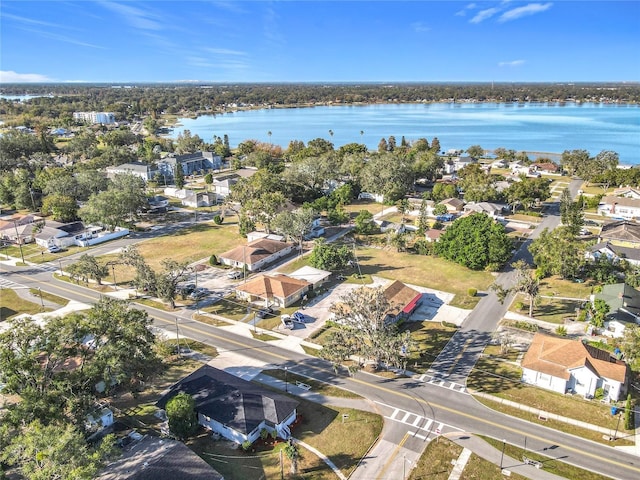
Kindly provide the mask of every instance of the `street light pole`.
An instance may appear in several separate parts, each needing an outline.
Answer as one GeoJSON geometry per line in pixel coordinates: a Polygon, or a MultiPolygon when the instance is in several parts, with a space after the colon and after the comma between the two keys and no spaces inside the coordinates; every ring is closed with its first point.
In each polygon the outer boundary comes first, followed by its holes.
{"type": "Polygon", "coordinates": [[[288,393],[288,367],[286,366],[284,367],[285,375],[285,392],[288,393]]]}
{"type": "Polygon", "coordinates": [[[118,290],[117,283],[115,275],[115,265],[113,264],[111,264],[112,269],[113,283],[115,290],[118,290]]]}
{"type": "Polygon", "coordinates": [[[503,439],[503,444],[501,456],[500,465],[500,469],[502,472],[503,466],[503,461],[505,448],[506,444],[506,440],[503,439]]]}

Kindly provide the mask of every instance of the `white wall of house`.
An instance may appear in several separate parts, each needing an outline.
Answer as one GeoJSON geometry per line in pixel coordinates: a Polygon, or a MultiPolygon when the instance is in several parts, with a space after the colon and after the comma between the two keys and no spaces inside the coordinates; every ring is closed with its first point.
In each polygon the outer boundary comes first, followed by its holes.
{"type": "Polygon", "coordinates": [[[568,388],[566,380],[536,371],[524,368],[522,378],[523,382],[542,388],[554,391],[555,392],[564,394],[568,388]]]}
{"type": "Polygon", "coordinates": [[[599,381],[599,377],[586,367],[577,367],[577,368],[569,370],[571,377],[568,383],[568,388],[572,389],[578,394],[585,396],[593,396],[597,387],[599,381]]]}

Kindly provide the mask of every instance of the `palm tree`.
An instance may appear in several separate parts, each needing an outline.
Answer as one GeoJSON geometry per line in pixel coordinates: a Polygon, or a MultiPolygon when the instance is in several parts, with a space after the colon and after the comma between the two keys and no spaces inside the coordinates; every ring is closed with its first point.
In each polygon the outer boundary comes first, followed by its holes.
{"type": "Polygon", "coordinates": [[[269,143],[271,143],[271,139],[272,133],[271,131],[268,131],[267,134],[269,138],[269,143]]]}
{"type": "Polygon", "coordinates": [[[334,133],[332,129],[328,129],[330,130],[328,131],[331,138],[333,138],[334,133]]]}

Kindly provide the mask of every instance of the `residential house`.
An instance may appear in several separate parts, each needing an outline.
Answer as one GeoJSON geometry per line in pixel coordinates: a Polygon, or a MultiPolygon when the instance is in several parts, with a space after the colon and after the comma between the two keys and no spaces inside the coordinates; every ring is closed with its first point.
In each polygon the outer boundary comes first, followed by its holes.
{"type": "Polygon", "coordinates": [[[485,213],[490,217],[495,219],[501,217],[505,209],[505,205],[487,202],[471,202],[467,204],[463,208],[465,213],[485,213]]]}
{"type": "Polygon", "coordinates": [[[601,292],[595,294],[590,297],[592,302],[599,299],[605,301],[609,307],[608,317],[624,321],[640,321],[640,292],[631,286],[625,283],[603,285],[601,292]]]}
{"type": "Polygon", "coordinates": [[[405,229],[405,225],[403,224],[393,222],[376,218],[375,217],[374,222],[379,228],[382,233],[384,233],[388,231],[392,231],[396,233],[404,233],[405,229]]]}
{"type": "Polygon", "coordinates": [[[252,279],[236,287],[235,293],[240,298],[250,302],[260,300],[264,300],[265,305],[277,305],[285,308],[302,299],[305,294],[310,290],[311,283],[303,279],[295,278],[281,274],[274,275],[262,275],[252,279]]]}
{"type": "MultiPolygon", "coordinates": [[[[86,230],[84,224],[79,221],[65,223],[48,220],[39,232],[35,234],[34,238],[36,243],[43,248],[48,248],[54,245],[61,247],[67,247],[71,245],[75,245],[76,236],[82,237],[86,230]]],[[[102,227],[95,227],[95,230],[99,231],[103,229],[102,227]]]]}
{"type": "Polygon", "coordinates": [[[166,438],[145,435],[141,440],[125,449],[118,459],[108,464],[96,478],[98,480],[199,480],[205,479],[210,480],[224,480],[223,476],[182,442],[166,438]]]}
{"type": "Polygon", "coordinates": [[[201,207],[205,207],[209,206],[216,205],[217,201],[217,197],[215,193],[211,192],[201,192],[194,192],[188,195],[182,199],[182,205],[194,208],[201,207]]]}
{"type": "Polygon", "coordinates": [[[271,233],[271,234],[261,231],[253,231],[248,233],[247,234],[247,242],[250,243],[256,240],[261,239],[267,239],[282,242],[286,241],[284,235],[275,234],[271,233]]]}
{"type": "Polygon", "coordinates": [[[457,214],[462,212],[464,205],[464,201],[460,199],[456,198],[448,198],[438,203],[446,206],[448,213],[453,214],[457,214]]]}
{"type": "Polygon", "coordinates": [[[640,266],[640,248],[635,248],[616,245],[607,241],[594,245],[588,249],[585,255],[588,260],[595,260],[604,256],[614,263],[618,263],[621,261],[625,261],[632,265],[640,266]]]}
{"type": "Polygon", "coordinates": [[[384,295],[390,305],[384,322],[389,322],[394,323],[403,318],[409,317],[415,310],[420,303],[422,298],[422,294],[414,289],[397,280],[385,287],[384,291],[384,295]]]}
{"type": "Polygon", "coordinates": [[[444,230],[434,229],[430,229],[425,232],[425,240],[429,242],[435,242],[439,241],[439,239],[444,232],[444,230]]]}
{"type": "Polygon", "coordinates": [[[89,432],[99,432],[103,430],[108,428],[114,424],[114,419],[113,412],[109,408],[105,407],[100,407],[89,413],[86,417],[85,425],[85,429],[89,432]]]}
{"type": "Polygon", "coordinates": [[[233,186],[239,181],[241,177],[234,173],[226,175],[214,178],[212,185],[216,194],[221,198],[226,198],[230,193],[233,186]]]}
{"type": "Polygon", "coordinates": [[[609,242],[615,245],[632,247],[633,248],[640,248],[640,224],[630,221],[623,220],[604,224],[601,229],[599,236],[599,242],[609,242]]]}
{"type": "Polygon", "coordinates": [[[559,166],[556,164],[552,162],[544,162],[542,163],[536,163],[531,166],[535,171],[544,173],[549,174],[555,174],[559,172],[559,166]]]}
{"type": "Polygon", "coordinates": [[[640,218],[640,200],[632,197],[620,197],[609,195],[601,199],[597,210],[599,214],[613,218],[631,220],[631,219],[640,218]]]}
{"type": "Polygon", "coordinates": [[[111,112],[100,112],[92,111],[90,112],[74,112],[73,117],[74,121],[83,123],[98,124],[115,124],[115,114],[111,112]]]}
{"type": "Polygon", "coordinates": [[[171,156],[166,157],[158,162],[158,167],[160,174],[173,179],[177,170],[177,165],[180,164],[182,168],[182,171],[185,176],[189,175],[198,174],[210,170],[219,170],[222,166],[222,158],[218,155],[212,152],[200,152],[171,156]]]}
{"type": "Polygon", "coordinates": [[[622,187],[614,190],[612,194],[614,196],[631,198],[640,200],[640,189],[634,188],[635,187],[625,186],[627,187],[622,187]]]}
{"type": "Polygon", "coordinates": [[[538,333],[534,337],[530,346],[521,363],[523,373],[522,380],[526,383],[563,394],[571,392],[582,395],[587,398],[594,398],[597,389],[602,388],[606,399],[616,401],[623,397],[627,389],[628,369],[625,363],[616,359],[608,352],[600,350],[580,341],[564,339],[538,333]]]}
{"type": "Polygon", "coordinates": [[[129,174],[138,176],[146,182],[153,179],[158,172],[158,169],[156,165],[149,164],[141,162],[133,162],[106,168],[107,175],[110,179],[119,174],[129,174]]]}
{"type": "Polygon", "coordinates": [[[319,269],[309,266],[304,266],[287,275],[291,278],[306,281],[310,284],[310,289],[315,290],[322,286],[329,279],[332,274],[332,272],[319,269]]]}
{"type": "Polygon", "coordinates": [[[246,268],[249,272],[254,272],[275,261],[291,253],[294,249],[295,245],[285,242],[273,240],[266,238],[261,238],[245,245],[236,247],[219,255],[219,261],[224,265],[239,268],[246,268]]]}
{"type": "Polygon", "coordinates": [[[35,235],[43,223],[43,218],[32,214],[23,215],[19,214],[0,217],[0,239],[10,242],[23,244],[33,242],[35,235]]]}
{"type": "Polygon", "coordinates": [[[168,401],[181,392],[189,394],[194,400],[199,424],[227,439],[241,444],[246,441],[253,442],[259,438],[261,430],[274,431],[282,438],[286,439],[290,437],[289,427],[296,419],[299,402],[287,396],[269,390],[208,365],[203,366],[171,387],[168,393],[162,396],[157,403],[159,408],[165,409],[168,401]]]}
{"type": "Polygon", "coordinates": [[[372,200],[378,203],[383,203],[384,201],[384,195],[379,193],[365,192],[361,192],[358,196],[359,200],[363,199],[368,200],[372,200]]]}

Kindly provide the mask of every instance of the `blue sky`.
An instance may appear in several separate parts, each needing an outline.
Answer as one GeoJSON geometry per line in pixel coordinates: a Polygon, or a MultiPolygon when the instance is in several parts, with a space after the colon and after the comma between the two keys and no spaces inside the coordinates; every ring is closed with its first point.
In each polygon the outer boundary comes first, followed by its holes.
{"type": "Polygon", "coordinates": [[[2,0],[0,15],[0,82],[173,82],[178,81],[231,82],[445,82],[640,81],[640,1],[405,1],[150,1],[56,1],[2,0]]]}

